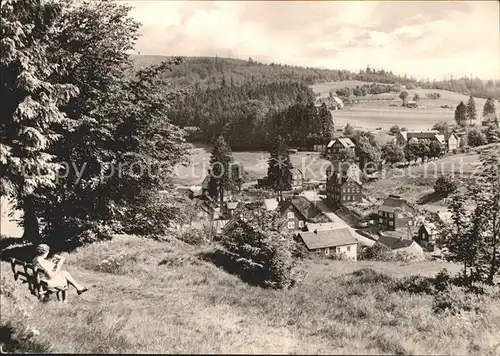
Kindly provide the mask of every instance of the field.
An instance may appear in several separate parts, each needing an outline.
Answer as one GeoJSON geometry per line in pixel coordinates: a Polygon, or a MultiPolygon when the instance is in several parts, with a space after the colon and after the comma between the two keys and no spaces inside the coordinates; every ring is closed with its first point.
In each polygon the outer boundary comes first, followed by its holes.
{"type": "MultiPolygon", "coordinates": [[[[341,128],[348,123],[357,129],[366,129],[378,133],[379,139],[382,143],[386,142],[390,136],[386,135],[390,127],[394,125],[405,127],[409,130],[430,130],[435,123],[445,121],[454,125],[454,109],[462,101],[467,102],[469,98],[465,95],[443,90],[425,89],[418,88],[413,90],[408,90],[410,99],[416,94],[420,95],[419,108],[406,108],[401,106],[402,102],[398,93],[387,93],[376,95],[371,95],[359,98],[360,102],[345,107],[338,111],[332,111],[336,126],[341,128]],[[436,92],[441,94],[440,99],[427,99],[426,94],[436,92]],[[442,109],[446,104],[452,109],[442,109]],[[382,127],[381,132],[374,129],[382,127]]],[[[335,90],[346,87],[353,88],[367,83],[356,81],[343,81],[317,84],[311,86],[314,92],[323,97],[328,96],[330,90],[335,90]]],[[[480,119],[486,99],[475,98],[476,108],[480,119]]],[[[497,101],[497,113],[500,107],[497,101]]]]}
{"type": "MultiPolygon", "coordinates": [[[[179,166],[176,172],[174,182],[183,185],[189,185],[200,184],[206,176],[210,158],[211,146],[196,144],[191,151],[190,162],[185,166],[179,166]]],[[[291,159],[295,169],[302,169],[307,179],[313,179],[317,180],[326,178],[326,169],[327,161],[319,157],[319,153],[315,152],[299,152],[296,154],[292,154],[291,159]]],[[[241,163],[249,175],[249,180],[254,180],[264,177],[267,173],[269,153],[264,151],[233,152],[233,157],[235,161],[241,163]]]]}
{"type": "Polygon", "coordinates": [[[31,350],[75,353],[249,353],[366,354],[451,354],[496,355],[500,336],[500,305],[490,297],[477,301],[478,311],[453,315],[449,313],[436,314],[432,310],[432,296],[391,291],[388,282],[398,277],[419,274],[431,276],[443,268],[456,272],[457,267],[448,263],[426,262],[404,264],[375,262],[308,261],[300,267],[309,273],[297,287],[285,291],[267,290],[247,285],[237,278],[198,258],[199,253],[210,247],[189,247],[180,243],[163,243],[121,235],[112,241],[99,243],[78,250],[67,257],[67,268],[74,276],[92,288],[80,297],[72,289],[67,306],[53,301],[41,303],[28,293],[26,286],[13,281],[9,265],[2,262],[2,293],[1,316],[4,329],[9,329],[13,339],[27,333],[34,333],[29,346],[31,350]],[[120,260],[120,265],[109,263],[103,267],[103,260],[113,261],[120,260]],[[25,325],[30,331],[22,331],[25,325]]]}

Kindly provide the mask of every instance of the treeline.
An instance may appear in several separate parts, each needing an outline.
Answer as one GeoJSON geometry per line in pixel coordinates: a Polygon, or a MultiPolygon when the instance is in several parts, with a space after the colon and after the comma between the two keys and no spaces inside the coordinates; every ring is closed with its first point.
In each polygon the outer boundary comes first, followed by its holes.
{"type": "Polygon", "coordinates": [[[173,123],[181,127],[196,126],[202,130],[202,136],[205,142],[211,143],[221,134],[232,148],[236,150],[257,149],[268,149],[277,136],[283,136],[289,145],[306,145],[308,139],[319,137],[330,137],[333,130],[333,123],[331,115],[325,104],[318,108],[314,105],[314,93],[305,84],[291,81],[281,82],[248,81],[239,86],[229,82],[223,77],[218,87],[211,87],[204,89],[200,85],[196,85],[192,93],[173,107],[169,116],[173,123]]]}
{"type": "MultiPolygon", "coordinates": [[[[174,86],[192,86],[197,83],[203,87],[218,84],[225,77],[236,85],[240,85],[249,80],[264,80],[281,81],[286,80],[301,81],[308,85],[316,83],[335,81],[354,80],[376,83],[405,85],[410,90],[416,88],[447,90],[480,98],[486,98],[491,97],[500,100],[500,80],[490,80],[486,82],[479,79],[462,78],[439,81],[420,81],[413,77],[397,75],[390,71],[367,68],[356,73],[345,70],[333,70],[294,66],[275,63],[265,64],[249,59],[248,61],[237,59],[210,57],[190,57],[181,65],[177,67],[171,72],[165,74],[170,80],[174,86]]],[[[159,63],[167,58],[162,56],[133,56],[137,66],[159,63]]]]}

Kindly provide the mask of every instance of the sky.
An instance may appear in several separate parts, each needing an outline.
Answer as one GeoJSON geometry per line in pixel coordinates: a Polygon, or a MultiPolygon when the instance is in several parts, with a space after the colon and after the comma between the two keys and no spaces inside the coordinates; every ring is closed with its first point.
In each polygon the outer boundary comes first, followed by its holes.
{"type": "Polygon", "coordinates": [[[213,56],[252,59],[266,63],[272,62],[320,68],[357,70],[368,67],[388,70],[420,79],[440,79],[465,75],[487,79],[500,79],[500,6],[498,1],[403,1],[397,2],[379,1],[199,1],[135,0],[120,2],[134,7],[129,14],[142,24],[136,47],[138,53],[148,55],[213,56]]]}

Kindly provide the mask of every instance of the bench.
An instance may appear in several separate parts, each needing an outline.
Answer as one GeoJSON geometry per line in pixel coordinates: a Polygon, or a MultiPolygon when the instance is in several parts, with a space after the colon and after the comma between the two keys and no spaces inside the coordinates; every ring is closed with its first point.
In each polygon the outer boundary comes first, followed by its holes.
{"type": "Polygon", "coordinates": [[[40,270],[32,264],[12,258],[10,261],[15,281],[21,280],[23,284],[27,282],[31,294],[37,296],[41,300],[43,298],[55,293],[58,301],[65,301],[67,296],[68,285],[60,288],[49,288],[44,280],[42,282],[40,275],[40,270]],[[18,267],[22,267],[23,268],[17,271],[18,267]]]}

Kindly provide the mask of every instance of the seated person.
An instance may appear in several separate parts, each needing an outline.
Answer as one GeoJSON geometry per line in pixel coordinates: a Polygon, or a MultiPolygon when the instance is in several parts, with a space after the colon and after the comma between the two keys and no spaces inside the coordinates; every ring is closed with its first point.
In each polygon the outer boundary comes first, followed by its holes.
{"type": "Polygon", "coordinates": [[[41,270],[41,280],[46,283],[49,289],[59,288],[63,288],[70,284],[77,290],[77,294],[79,295],[87,291],[89,288],[79,285],[67,271],[61,269],[63,260],[60,256],[55,256],[58,261],[51,261],[47,259],[50,249],[48,245],[44,244],[37,245],[37,254],[32,263],[41,270]]]}

